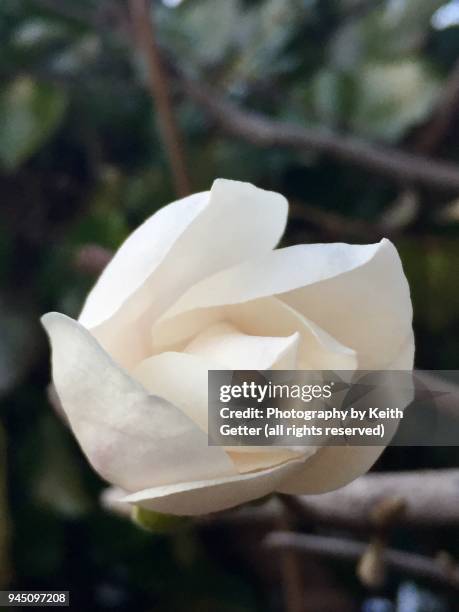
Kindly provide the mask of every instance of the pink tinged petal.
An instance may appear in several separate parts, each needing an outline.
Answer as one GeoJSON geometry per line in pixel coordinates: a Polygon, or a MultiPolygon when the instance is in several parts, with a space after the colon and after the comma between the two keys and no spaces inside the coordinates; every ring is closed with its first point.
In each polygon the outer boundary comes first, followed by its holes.
{"type": "Polygon", "coordinates": [[[304,464],[302,459],[296,459],[282,465],[252,473],[220,478],[190,482],[185,482],[181,484],[152,488],[132,494],[120,499],[119,501],[139,505],[148,509],[164,513],[179,515],[196,515],[219,511],[262,497],[276,491],[284,480],[289,477],[294,478],[304,464]]]}
{"type": "Polygon", "coordinates": [[[207,446],[207,436],[183,413],[163,398],[152,396],[115,363],[86,329],[75,321],[59,313],[49,313],[41,318],[51,340],[54,384],[75,435],[93,467],[107,481],[129,491],[133,491],[149,487],[181,482],[198,478],[205,479],[232,475],[235,471],[226,453],[221,448],[207,446]]]}
{"type": "MultiPolygon", "coordinates": [[[[105,319],[89,317],[86,306],[82,314],[82,323],[93,328],[98,323],[93,333],[105,348],[124,366],[130,367],[148,354],[149,344],[148,330],[154,320],[176,301],[189,287],[216,272],[258,255],[267,253],[276,246],[285,228],[287,212],[287,202],[281,195],[259,189],[250,184],[220,179],[215,181],[210,192],[180,201],[161,210],[127,240],[131,246],[127,251],[123,245],[115,257],[107,274],[113,281],[116,291],[106,292],[106,283],[101,280],[93,291],[98,293],[97,303],[114,303],[111,313],[104,311],[105,319]],[[159,230],[155,221],[159,214],[162,221],[159,230]],[[127,279],[132,272],[136,283],[127,279]],[[151,247],[155,256],[147,255],[151,247]],[[187,204],[193,210],[187,211],[187,204]],[[134,271],[139,267],[141,272],[134,271]]],[[[87,302],[95,301],[91,294],[87,302]]]]}

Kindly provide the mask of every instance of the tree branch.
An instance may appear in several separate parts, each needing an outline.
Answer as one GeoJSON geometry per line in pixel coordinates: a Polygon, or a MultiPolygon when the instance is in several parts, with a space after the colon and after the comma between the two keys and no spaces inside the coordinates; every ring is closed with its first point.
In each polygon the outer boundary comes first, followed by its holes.
{"type": "MultiPolygon", "coordinates": [[[[352,540],[333,537],[279,531],[270,533],[264,540],[264,544],[269,548],[296,551],[328,558],[358,561],[365,553],[368,546],[364,543],[352,540]]],[[[424,556],[383,547],[381,551],[381,559],[383,563],[401,572],[421,578],[427,579],[459,589],[459,569],[452,561],[448,562],[445,558],[432,559],[424,556]]]]}
{"type": "MultiPolygon", "coordinates": [[[[448,526],[459,526],[459,469],[440,469],[385,473],[372,473],[361,477],[344,487],[332,492],[310,496],[283,496],[283,502],[300,522],[304,522],[341,527],[358,531],[373,530],[379,526],[378,511],[387,500],[396,500],[403,504],[403,511],[397,516],[395,524],[415,528],[436,528],[448,526]]],[[[273,499],[260,507],[246,507],[202,517],[202,525],[220,523],[245,524],[252,523],[263,524],[272,528],[284,510],[277,499],[273,499]]]]}
{"type": "Polygon", "coordinates": [[[130,6],[135,35],[137,39],[138,47],[142,54],[146,63],[148,74],[148,83],[151,95],[155,102],[159,120],[159,125],[174,181],[176,192],[179,197],[183,197],[191,193],[190,181],[185,160],[184,149],[178,125],[174,114],[167,72],[163,66],[156,39],[153,17],[149,8],[149,0],[130,0],[130,6]]]}
{"type": "Polygon", "coordinates": [[[453,192],[459,192],[459,169],[456,164],[437,161],[421,156],[386,147],[372,145],[354,137],[335,134],[323,129],[315,129],[269,119],[257,113],[240,109],[237,105],[225,99],[212,89],[202,83],[198,83],[182,75],[178,75],[179,83],[184,92],[191,98],[215,121],[228,133],[261,147],[280,147],[303,151],[317,151],[349,164],[356,165],[406,184],[410,183],[453,192]]]}
{"type": "Polygon", "coordinates": [[[441,525],[459,525],[459,469],[437,470],[388,473],[374,473],[366,475],[335,491],[316,496],[300,496],[292,498],[295,502],[296,510],[306,518],[320,522],[359,528],[371,528],[375,526],[374,512],[384,499],[399,499],[404,501],[404,511],[397,519],[397,523],[414,527],[433,527],[441,525]]]}

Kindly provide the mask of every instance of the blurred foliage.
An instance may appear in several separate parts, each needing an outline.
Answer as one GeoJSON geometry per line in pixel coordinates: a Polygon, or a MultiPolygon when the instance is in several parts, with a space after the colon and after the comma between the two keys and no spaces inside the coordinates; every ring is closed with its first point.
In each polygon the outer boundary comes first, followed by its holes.
{"type": "MultiPolygon", "coordinates": [[[[91,242],[114,250],[138,223],[175,197],[152,106],[144,85],[144,66],[133,50],[125,2],[118,0],[2,0],[0,7],[0,277],[0,420],[6,431],[8,496],[4,491],[4,460],[0,477],[0,577],[12,567],[14,588],[70,588],[75,609],[240,611],[281,609],[280,602],[270,596],[273,579],[264,582],[253,562],[243,557],[231,539],[217,534],[203,545],[191,528],[172,535],[152,535],[121,518],[104,513],[97,500],[103,485],[88,467],[62,420],[53,412],[45,396],[49,373],[46,343],[38,325],[39,314],[52,309],[76,315],[94,279],[74,264],[81,247],[91,242]]],[[[161,43],[187,74],[213,84],[241,105],[305,126],[319,126],[412,150],[430,118],[459,54],[459,20],[436,30],[431,19],[439,8],[459,3],[433,0],[185,0],[175,9],[155,2],[161,43]]],[[[297,212],[304,206],[373,224],[388,216],[405,221],[395,237],[410,281],[414,301],[418,367],[455,369],[459,358],[458,213],[439,214],[449,199],[426,190],[415,192],[416,207],[398,209],[400,186],[361,169],[349,167],[312,152],[308,155],[286,150],[258,149],[222,135],[195,105],[177,94],[177,113],[187,146],[194,189],[207,189],[216,176],[246,180],[284,193],[294,205],[285,242],[339,240],[366,242],[374,238],[330,232],[297,212]]],[[[447,596],[394,580],[377,599],[364,592],[351,572],[343,572],[341,566],[331,570],[357,609],[399,611],[448,610],[447,596]],[[426,607],[426,600],[443,602],[439,608],[426,607]]],[[[377,467],[393,469],[452,465],[457,459],[454,449],[390,449],[377,467]]],[[[403,546],[432,554],[440,545],[452,549],[452,533],[439,534],[439,541],[401,541],[403,546]]],[[[437,154],[458,161],[458,121],[452,124],[437,154]]],[[[151,517],[136,517],[151,527],[151,517]]]]}
{"type": "Polygon", "coordinates": [[[0,158],[6,170],[14,170],[38,150],[40,149],[60,123],[65,109],[65,95],[57,88],[47,84],[38,83],[27,77],[20,77],[7,86],[2,93],[2,97],[0,101],[0,115],[2,119],[0,130],[0,158]]]}

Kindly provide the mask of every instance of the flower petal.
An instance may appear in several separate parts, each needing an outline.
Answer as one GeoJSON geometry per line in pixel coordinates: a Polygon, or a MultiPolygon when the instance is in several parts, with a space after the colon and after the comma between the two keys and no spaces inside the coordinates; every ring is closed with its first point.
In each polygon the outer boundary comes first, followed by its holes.
{"type": "MultiPolygon", "coordinates": [[[[274,248],[284,231],[287,212],[287,202],[281,195],[259,189],[250,184],[220,179],[214,182],[210,193],[183,200],[161,210],[137,231],[127,241],[131,247],[122,246],[105,275],[111,279],[117,277],[117,282],[113,281],[119,293],[112,299],[115,305],[109,318],[92,332],[110,354],[126,367],[130,367],[148,354],[149,342],[148,330],[154,320],[176,301],[189,287],[216,272],[258,255],[267,253],[274,248]],[[160,246],[153,247],[154,256],[146,254],[156,241],[160,246]],[[159,214],[162,221],[158,230],[155,220],[159,214]],[[129,281],[129,273],[134,275],[135,283],[129,281]],[[125,282],[128,292],[121,288],[125,282]],[[186,211],[188,203],[192,210],[186,211]],[[138,266],[142,272],[135,271],[138,266]]],[[[97,302],[110,303],[114,292],[106,293],[106,283],[102,277],[94,290],[98,296],[97,302]]],[[[82,314],[82,323],[92,328],[96,319],[89,318],[86,306],[82,314]]],[[[96,300],[91,294],[87,302],[96,300]]]]}
{"type": "Polygon", "coordinates": [[[216,274],[195,285],[176,302],[158,321],[153,330],[155,342],[161,343],[165,339],[179,336],[185,329],[188,333],[192,325],[199,327],[209,314],[207,309],[228,305],[243,303],[277,294],[285,302],[341,344],[356,351],[361,369],[385,368],[396,357],[411,332],[412,310],[408,285],[396,250],[390,242],[384,239],[379,244],[365,245],[331,244],[303,245],[281,249],[216,274]]]}
{"type": "Polygon", "coordinates": [[[357,353],[359,369],[387,369],[403,349],[407,358],[398,365],[402,369],[411,369],[413,364],[414,342],[407,344],[412,335],[412,308],[409,287],[396,249],[389,241],[384,240],[375,254],[367,263],[348,272],[325,281],[314,287],[309,285],[284,295],[281,298],[293,307],[307,316],[342,343],[354,349],[357,353]]]}
{"type": "MultiPolygon", "coordinates": [[[[133,375],[149,391],[166,399],[177,406],[205,432],[208,432],[208,369],[223,369],[230,366],[209,360],[209,354],[205,358],[200,354],[166,352],[152,357],[144,361],[134,370],[133,375]]],[[[302,457],[313,452],[311,448],[294,449],[277,447],[263,447],[247,446],[234,449],[223,447],[240,473],[247,472],[269,467],[286,462],[296,457],[302,457]]],[[[264,362],[255,362],[263,368],[252,367],[247,369],[270,369],[274,363],[282,364],[283,345],[279,345],[279,352],[271,354],[271,361],[266,361],[267,356],[263,356],[264,362]]]]}
{"type": "Polygon", "coordinates": [[[184,352],[199,356],[212,362],[220,364],[221,369],[238,370],[295,369],[298,347],[299,335],[296,331],[285,337],[271,337],[259,335],[251,335],[240,332],[235,326],[225,322],[211,326],[198,335],[184,348],[184,352]]]}
{"type": "Polygon", "coordinates": [[[368,471],[384,450],[385,446],[350,446],[346,447],[332,446],[321,448],[305,462],[300,473],[296,473],[284,481],[278,488],[278,492],[289,494],[319,494],[337,489],[347,484],[368,471]]]}
{"type": "Polygon", "coordinates": [[[363,266],[374,258],[384,241],[377,244],[359,246],[338,243],[327,245],[318,244],[294,246],[276,250],[259,257],[246,261],[208,277],[193,286],[159,319],[158,323],[164,323],[188,312],[195,310],[225,305],[237,304],[269,296],[286,293],[307,286],[311,286],[363,266]]]}
{"type": "Polygon", "coordinates": [[[183,515],[196,515],[219,511],[262,497],[275,491],[280,485],[283,480],[289,476],[293,478],[303,466],[303,459],[295,459],[279,466],[258,472],[208,480],[185,482],[181,484],[152,488],[132,494],[120,499],[119,502],[126,502],[140,505],[148,509],[168,514],[183,515]]]}
{"type": "Polygon", "coordinates": [[[212,364],[197,356],[184,353],[165,352],[142,361],[134,370],[132,376],[142,384],[149,392],[162,397],[166,399],[174,405],[180,407],[180,410],[197,424],[201,430],[207,434],[208,428],[208,373],[209,367],[218,369],[218,365],[212,364]]]}
{"type": "Polygon", "coordinates": [[[337,341],[325,331],[289,306],[277,297],[268,297],[231,306],[226,309],[228,318],[236,324],[243,331],[259,335],[288,336],[296,331],[301,336],[298,345],[297,363],[295,368],[284,368],[288,369],[309,369],[313,370],[330,369],[353,370],[356,366],[355,352],[337,341]]]}
{"type": "Polygon", "coordinates": [[[294,334],[286,338],[266,338],[235,333],[233,328],[223,324],[213,328],[210,333],[201,335],[191,344],[185,352],[164,352],[142,361],[133,371],[133,376],[149,391],[166,399],[179,408],[203,430],[207,433],[208,389],[208,369],[233,369],[266,370],[276,367],[289,369],[293,368],[297,349],[298,335],[294,334]]]}
{"type": "Polygon", "coordinates": [[[207,436],[182,412],[164,399],[149,395],[145,389],[117,366],[86,329],[75,321],[59,313],[49,313],[41,319],[51,339],[52,349],[53,379],[60,399],[75,435],[93,467],[104,479],[129,491],[133,491],[153,486],[182,482],[190,479],[222,477],[235,473],[235,468],[222,448],[207,446],[207,436]]]}
{"type": "Polygon", "coordinates": [[[179,200],[161,209],[151,216],[128,237],[105,268],[86,300],[78,321],[87,328],[96,327],[113,315],[134,292],[138,290],[162,261],[176,241],[188,227],[205,209],[209,203],[209,192],[201,192],[179,200]]]}

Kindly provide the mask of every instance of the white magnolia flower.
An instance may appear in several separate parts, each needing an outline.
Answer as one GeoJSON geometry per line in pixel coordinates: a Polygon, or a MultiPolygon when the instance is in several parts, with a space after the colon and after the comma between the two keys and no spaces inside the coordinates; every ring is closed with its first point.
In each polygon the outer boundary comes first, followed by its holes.
{"type": "Polygon", "coordinates": [[[199,193],[173,203],[158,211],[133,233],[119,249],[88,296],[78,322],[58,313],[49,313],[42,318],[51,340],[54,384],[75,436],[96,472],[121,491],[119,500],[165,513],[192,515],[225,509],[274,492],[297,494],[325,492],[343,485],[370,469],[383,447],[271,448],[244,447],[237,450],[207,445],[207,369],[411,369],[413,361],[412,311],[409,290],[396,249],[387,239],[371,245],[325,244],[298,245],[273,251],[284,231],[288,205],[283,196],[235,181],[216,180],[210,192],[199,193]]]}

